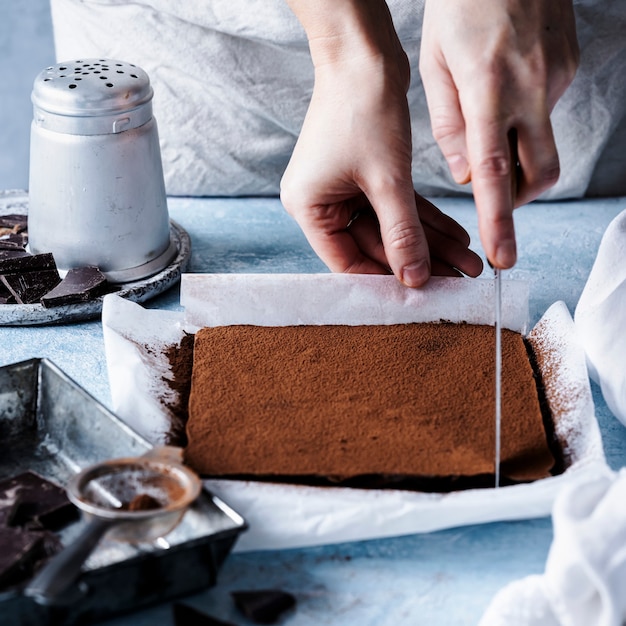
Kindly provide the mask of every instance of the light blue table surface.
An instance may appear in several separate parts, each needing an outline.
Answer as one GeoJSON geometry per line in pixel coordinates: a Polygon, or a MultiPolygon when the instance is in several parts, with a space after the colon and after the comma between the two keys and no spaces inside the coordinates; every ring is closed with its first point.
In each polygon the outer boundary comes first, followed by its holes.
{"type": "MultiPolygon", "coordinates": [[[[185,599],[187,603],[235,624],[249,624],[232,607],[229,590],[274,587],[291,591],[298,599],[298,607],[280,623],[293,625],[348,624],[394,625],[405,624],[475,625],[494,594],[507,583],[530,574],[542,572],[552,537],[551,519],[540,519],[465,527],[427,534],[295,550],[231,554],[222,568],[216,587],[185,599]]],[[[327,270],[311,250],[297,225],[284,211],[276,198],[218,199],[169,198],[170,216],[190,233],[193,251],[189,271],[229,273],[322,272],[327,270]]],[[[515,212],[520,261],[505,276],[530,282],[530,320],[533,325],[552,302],[563,300],[573,314],[607,224],[626,206],[626,198],[605,199],[530,205],[515,212]]],[[[0,366],[32,357],[48,357],[101,402],[111,406],[100,321],[59,326],[0,328],[0,366]]],[[[626,429],[610,414],[597,386],[591,385],[608,462],[613,469],[626,465],[626,429]]],[[[473,202],[462,199],[440,199],[435,203],[465,226],[472,238],[474,248],[480,253],[473,202]]],[[[173,625],[170,605],[163,605],[105,622],[109,626],[173,625]]],[[[151,308],[178,309],[178,288],[174,288],[144,305],[151,308]]]]}

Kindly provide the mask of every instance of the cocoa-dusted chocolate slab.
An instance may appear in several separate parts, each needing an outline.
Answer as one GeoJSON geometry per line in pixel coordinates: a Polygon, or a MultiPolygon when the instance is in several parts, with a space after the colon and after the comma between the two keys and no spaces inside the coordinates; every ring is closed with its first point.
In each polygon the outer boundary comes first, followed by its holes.
{"type": "Polygon", "coordinates": [[[88,266],[70,269],[63,280],[50,291],[41,297],[41,302],[44,307],[49,307],[70,304],[87,301],[102,294],[107,291],[108,283],[106,278],[102,272],[95,266],[88,266]]]}
{"type": "MultiPolygon", "coordinates": [[[[494,327],[465,324],[434,323],[367,326],[299,326],[281,327],[233,326],[202,329],[196,334],[185,460],[200,473],[210,476],[276,476],[325,477],[338,481],[372,475],[413,478],[479,477],[493,473],[494,448],[494,327]]],[[[503,355],[502,476],[519,483],[549,476],[554,463],[543,422],[535,378],[521,334],[506,330],[503,334],[503,355]]]]}

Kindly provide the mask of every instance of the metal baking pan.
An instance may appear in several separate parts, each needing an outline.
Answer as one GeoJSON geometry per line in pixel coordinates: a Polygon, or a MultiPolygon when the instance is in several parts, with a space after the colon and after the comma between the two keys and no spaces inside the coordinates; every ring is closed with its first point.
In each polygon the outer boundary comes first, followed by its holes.
{"type": "MultiPolygon", "coordinates": [[[[0,592],[0,623],[4,626],[44,626],[48,624],[65,624],[92,623],[125,612],[203,589],[215,584],[218,570],[240,534],[248,527],[243,518],[206,490],[187,513],[177,528],[157,544],[133,545],[104,540],[87,561],[73,592],[72,601],[63,607],[43,607],[16,589],[0,592]]],[[[33,359],[0,368],[0,478],[8,477],[29,469],[63,485],[70,476],[88,465],[108,459],[142,454],[152,446],[118,419],[52,363],[44,359],[33,359]]],[[[78,521],[59,532],[62,543],[69,543],[79,532],[83,523],[78,521]]]]}

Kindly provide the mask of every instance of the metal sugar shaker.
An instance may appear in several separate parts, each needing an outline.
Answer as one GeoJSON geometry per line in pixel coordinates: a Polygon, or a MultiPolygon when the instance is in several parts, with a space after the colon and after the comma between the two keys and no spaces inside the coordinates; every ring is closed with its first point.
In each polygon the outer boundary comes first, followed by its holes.
{"type": "Polygon", "coordinates": [[[157,127],[152,111],[153,92],[147,73],[131,63],[108,59],[84,59],[62,63],[46,68],[35,78],[32,95],[34,117],[31,129],[29,197],[29,246],[32,253],[52,252],[60,271],[87,265],[97,265],[111,282],[124,283],[142,279],[158,272],[169,264],[177,252],[171,238],[157,127]]]}

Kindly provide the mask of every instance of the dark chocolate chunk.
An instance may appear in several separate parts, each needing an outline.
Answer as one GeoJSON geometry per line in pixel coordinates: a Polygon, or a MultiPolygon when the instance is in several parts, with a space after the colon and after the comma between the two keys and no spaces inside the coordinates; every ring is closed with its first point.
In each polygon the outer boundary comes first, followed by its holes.
{"type": "Polygon", "coordinates": [[[8,260],[13,260],[33,256],[24,249],[17,247],[7,247],[7,248],[0,246],[0,266],[4,264],[8,265],[8,260]]]}
{"type": "Polygon", "coordinates": [[[51,270],[58,271],[52,253],[45,253],[33,255],[26,253],[26,255],[4,257],[0,255],[0,274],[4,275],[30,272],[34,271],[51,270]]]}
{"type": "Polygon", "coordinates": [[[0,250],[0,280],[13,297],[17,303],[24,304],[38,302],[41,297],[56,286],[60,280],[54,259],[51,253],[33,255],[17,250],[0,250]]]}
{"type": "Polygon", "coordinates": [[[52,530],[58,529],[78,519],[78,512],[76,508],[69,500],[64,489],[56,484],[31,471],[27,471],[11,478],[6,479],[0,482],[0,494],[12,492],[16,489],[19,497],[19,503],[12,522],[13,526],[23,526],[30,523],[52,530]]]}
{"type": "Polygon", "coordinates": [[[4,236],[0,236],[0,251],[5,250],[20,250],[27,254],[25,247],[28,242],[28,237],[26,233],[21,233],[17,234],[11,234],[4,236]]]}
{"type": "Polygon", "coordinates": [[[87,301],[101,294],[106,290],[107,284],[106,278],[98,268],[93,266],[70,269],[63,280],[55,287],[41,298],[41,302],[45,308],[49,307],[87,301]]]}
{"type": "Polygon", "coordinates": [[[172,608],[175,626],[234,626],[231,623],[222,621],[192,607],[181,603],[175,603],[172,608]]]}
{"type": "Polygon", "coordinates": [[[236,606],[242,613],[242,614],[256,623],[263,624],[271,624],[276,622],[282,613],[290,609],[296,605],[296,599],[292,594],[279,590],[256,590],[252,591],[232,591],[231,595],[236,606]]]}
{"type": "Polygon", "coordinates": [[[0,304],[12,304],[16,303],[15,297],[13,295],[5,286],[0,280],[0,304]]]}
{"type": "Polygon", "coordinates": [[[8,489],[4,494],[0,493],[0,528],[2,527],[11,526],[14,520],[20,500],[19,491],[17,487],[14,490],[8,489]]]}
{"type": "Polygon", "coordinates": [[[40,558],[43,539],[43,533],[33,532],[17,528],[0,528],[0,589],[20,583],[31,574],[34,563],[40,558]]]}
{"type": "Polygon", "coordinates": [[[30,304],[39,302],[42,297],[56,286],[61,280],[57,270],[47,270],[28,271],[21,273],[10,273],[0,275],[0,279],[5,286],[19,304],[30,304]]]}
{"type": "Polygon", "coordinates": [[[37,555],[37,560],[33,563],[32,572],[29,578],[45,565],[49,559],[57,554],[64,548],[58,535],[52,532],[45,530],[34,530],[28,529],[32,532],[35,532],[41,536],[42,540],[40,546],[39,552],[37,555]]]}

